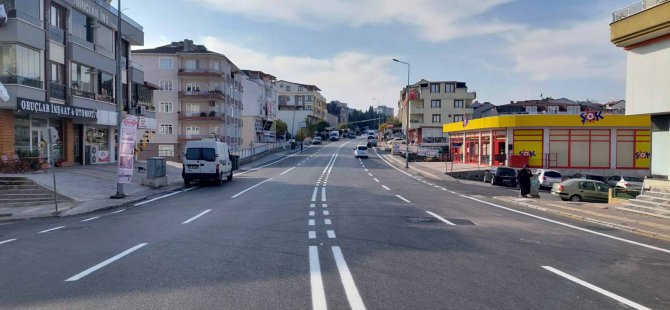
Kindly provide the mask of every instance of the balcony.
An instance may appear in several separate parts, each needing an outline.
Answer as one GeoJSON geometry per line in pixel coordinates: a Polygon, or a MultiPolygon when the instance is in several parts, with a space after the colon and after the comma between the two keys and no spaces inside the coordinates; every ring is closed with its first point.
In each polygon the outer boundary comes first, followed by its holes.
{"type": "Polygon", "coordinates": [[[5,84],[17,84],[32,87],[43,89],[43,82],[39,80],[15,75],[0,75],[0,83],[5,84]]]}
{"type": "Polygon", "coordinates": [[[66,87],[67,86],[51,82],[49,85],[50,89],[50,97],[56,99],[65,100],[66,92],[66,87]]]}
{"type": "Polygon", "coordinates": [[[94,100],[96,99],[96,95],[94,93],[77,89],[75,88],[71,88],[71,91],[72,95],[86,98],[94,100]]]}
{"type": "Polygon", "coordinates": [[[411,114],[423,114],[424,112],[424,108],[422,107],[411,107],[411,114]]]}
{"type": "Polygon", "coordinates": [[[611,32],[610,38],[612,43],[619,47],[626,47],[662,36],[670,34],[670,0],[643,0],[630,5],[613,13],[613,22],[610,24],[611,32]]]}
{"type": "Polygon", "coordinates": [[[195,113],[183,112],[179,112],[178,120],[181,121],[210,122],[221,122],[225,121],[226,117],[223,113],[215,112],[214,110],[210,112],[201,112],[195,113]]]}
{"type": "Polygon", "coordinates": [[[197,140],[213,138],[214,136],[210,134],[182,134],[178,135],[178,141],[181,142],[189,141],[193,140],[197,140]]]}
{"type": "Polygon", "coordinates": [[[209,69],[201,69],[181,68],[183,69],[179,69],[179,71],[178,75],[181,77],[211,77],[219,79],[225,79],[224,75],[225,73],[219,70],[209,69]]]}
{"type": "Polygon", "coordinates": [[[221,100],[225,101],[225,96],[222,91],[218,90],[213,90],[215,91],[181,91],[178,93],[180,99],[186,98],[189,99],[208,99],[221,100]]]}
{"type": "Polygon", "coordinates": [[[662,3],[670,1],[670,0],[642,0],[644,1],[639,1],[616,11],[612,14],[613,22],[626,18],[662,3]]]}

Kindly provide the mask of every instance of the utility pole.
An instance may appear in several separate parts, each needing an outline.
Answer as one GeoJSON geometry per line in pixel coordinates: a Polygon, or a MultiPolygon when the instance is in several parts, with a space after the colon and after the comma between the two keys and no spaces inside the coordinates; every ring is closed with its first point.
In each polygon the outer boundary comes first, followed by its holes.
{"type": "MultiPolygon", "coordinates": [[[[121,31],[122,23],[121,0],[117,0],[117,28],[115,44],[116,68],[115,86],[116,92],[116,96],[115,100],[117,107],[117,133],[116,137],[117,147],[117,158],[120,159],[120,153],[121,135],[121,129],[123,118],[123,110],[121,74],[121,31]]],[[[117,199],[125,198],[124,189],[124,184],[117,181],[117,193],[109,198],[117,199]]]]}

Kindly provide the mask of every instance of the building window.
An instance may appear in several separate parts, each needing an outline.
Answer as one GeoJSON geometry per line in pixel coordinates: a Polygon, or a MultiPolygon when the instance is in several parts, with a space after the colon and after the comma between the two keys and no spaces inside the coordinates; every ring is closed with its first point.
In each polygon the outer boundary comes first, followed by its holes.
{"type": "Polygon", "coordinates": [[[525,109],[526,113],[531,114],[537,114],[537,106],[526,106],[525,109]]]}
{"type": "Polygon", "coordinates": [[[306,98],[306,102],[313,102],[313,100],[314,96],[309,95],[304,98],[306,98]]]}
{"type": "Polygon", "coordinates": [[[161,80],[159,83],[160,90],[165,91],[172,91],[173,89],[173,81],[171,80],[161,80]]]}
{"type": "Polygon", "coordinates": [[[214,71],[220,71],[220,62],[218,61],[214,61],[212,66],[214,71]]]}
{"type": "Polygon", "coordinates": [[[200,106],[199,104],[191,103],[187,103],[186,106],[186,111],[185,111],[187,116],[196,116],[200,114],[200,106]]]}
{"type": "Polygon", "coordinates": [[[200,66],[200,61],[198,60],[190,59],[185,61],[185,68],[188,69],[195,70],[193,69],[198,69],[200,66]]]}
{"type": "Polygon", "coordinates": [[[173,102],[160,102],[160,106],[159,108],[161,113],[173,113],[173,102]]]}
{"type": "Polygon", "coordinates": [[[165,70],[169,70],[173,69],[173,59],[171,58],[160,58],[159,61],[159,65],[160,69],[165,70]]]}
{"type": "Polygon", "coordinates": [[[441,123],[441,115],[439,114],[433,114],[432,117],[432,122],[435,123],[441,123]]]}
{"type": "Polygon", "coordinates": [[[94,88],[95,75],[93,72],[93,68],[87,66],[72,62],[71,65],[71,89],[76,90],[73,94],[80,96],[89,97],[94,96],[95,89],[94,88]]]}
{"type": "Polygon", "coordinates": [[[199,92],[200,90],[198,83],[194,82],[190,83],[187,83],[186,86],[186,91],[190,93],[191,92],[199,92]]]}
{"type": "Polygon", "coordinates": [[[431,108],[441,108],[441,100],[437,99],[438,100],[431,100],[431,108]]]}
{"type": "Polygon", "coordinates": [[[298,86],[298,91],[303,91],[304,87],[303,89],[303,86],[298,86]]]}
{"type": "Polygon", "coordinates": [[[113,103],[114,89],[114,76],[105,72],[101,72],[98,75],[98,94],[101,95],[102,99],[113,103]]]}
{"type": "Polygon", "coordinates": [[[567,109],[567,114],[580,114],[581,109],[580,108],[579,106],[568,106],[567,109]]]}
{"type": "Polygon", "coordinates": [[[20,84],[33,87],[42,88],[41,75],[40,52],[17,44],[0,44],[0,82],[7,84],[20,84]]]}
{"type": "Polygon", "coordinates": [[[451,83],[447,83],[446,85],[445,83],[445,92],[450,93],[454,93],[455,91],[455,84],[451,83]]]}
{"type": "Polygon", "coordinates": [[[170,157],[174,156],[174,145],[159,145],[158,152],[158,156],[165,157],[170,157]]]}
{"type": "Polygon", "coordinates": [[[548,106],[547,109],[547,113],[550,114],[558,114],[559,110],[559,107],[557,106],[548,106]]]}
{"type": "Polygon", "coordinates": [[[74,36],[92,43],[94,43],[93,32],[94,29],[93,24],[93,19],[80,12],[76,10],[71,10],[71,31],[74,36]]]}
{"type": "Polygon", "coordinates": [[[187,126],[186,125],[185,130],[187,136],[198,135],[200,134],[200,131],[198,126],[187,126]]]}
{"type": "Polygon", "coordinates": [[[457,99],[459,100],[454,100],[454,108],[465,108],[464,101],[465,100],[457,99]]]}
{"type": "Polygon", "coordinates": [[[440,93],[440,84],[430,84],[431,89],[431,93],[440,93]]]}
{"type": "Polygon", "coordinates": [[[59,6],[52,4],[50,8],[50,24],[54,27],[61,29],[65,29],[65,11],[59,6]]]}
{"type": "Polygon", "coordinates": [[[171,124],[160,124],[159,131],[161,135],[169,135],[173,134],[173,125],[171,124]]]}
{"type": "Polygon", "coordinates": [[[462,122],[464,118],[464,115],[454,115],[453,118],[454,122],[462,122]]]}
{"type": "Polygon", "coordinates": [[[649,129],[644,130],[622,129],[617,130],[616,153],[616,165],[618,169],[649,169],[650,166],[651,138],[649,129]]]}
{"type": "Polygon", "coordinates": [[[291,86],[286,86],[286,91],[289,92],[291,91],[291,86]]]}
{"type": "Polygon", "coordinates": [[[110,28],[109,28],[99,24],[95,26],[96,32],[96,44],[106,50],[113,53],[114,51],[114,31],[110,28]]]}

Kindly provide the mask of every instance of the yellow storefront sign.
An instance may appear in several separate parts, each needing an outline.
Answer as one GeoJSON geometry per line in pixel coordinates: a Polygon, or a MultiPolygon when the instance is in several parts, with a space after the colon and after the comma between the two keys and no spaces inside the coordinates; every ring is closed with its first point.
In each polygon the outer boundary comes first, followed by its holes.
{"type": "Polygon", "coordinates": [[[484,129],[503,128],[536,127],[544,128],[549,127],[582,127],[586,128],[599,127],[651,127],[651,120],[649,115],[618,115],[600,114],[596,117],[592,117],[593,113],[583,113],[576,115],[509,115],[488,117],[470,120],[467,122],[459,122],[443,124],[443,133],[451,133],[484,129]]]}

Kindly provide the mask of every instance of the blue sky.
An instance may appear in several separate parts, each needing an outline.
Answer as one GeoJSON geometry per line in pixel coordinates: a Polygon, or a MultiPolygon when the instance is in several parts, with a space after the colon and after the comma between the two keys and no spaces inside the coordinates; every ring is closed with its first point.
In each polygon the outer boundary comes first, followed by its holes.
{"type": "Polygon", "coordinates": [[[327,99],[344,101],[357,108],[363,108],[376,103],[372,98],[380,98],[383,104],[396,107],[399,92],[406,82],[406,67],[390,61],[396,58],[412,63],[411,82],[424,78],[430,80],[457,80],[466,82],[470,90],[476,90],[478,100],[502,104],[515,100],[535,99],[541,96],[565,97],[577,100],[591,99],[602,102],[625,98],[625,52],[609,43],[609,26],[612,11],[630,4],[631,0],[579,0],[551,1],[527,0],[357,0],[321,1],[291,0],[177,0],[168,2],[155,0],[129,1],[122,2],[125,13],[145,27],[145,47],[152,47],[189,38],[227,56],[241,68],[261,70],[286,80],[318,85],[327,99]]]}

